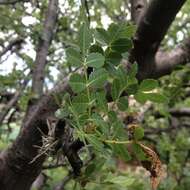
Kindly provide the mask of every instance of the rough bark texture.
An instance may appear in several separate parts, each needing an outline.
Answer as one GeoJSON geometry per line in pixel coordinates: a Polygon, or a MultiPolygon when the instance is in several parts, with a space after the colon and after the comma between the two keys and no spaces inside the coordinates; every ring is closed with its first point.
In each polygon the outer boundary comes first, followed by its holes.
{"type": "Polygon", "coordinates": [[[138,24],[140,20],[142,15],[145,11],[147,7],[147,0],[130,0],[131,6],[131,20],[136,24],[138,24]]]}
{"type": "Polygon", "coordinates": [[[139,68],[138,78],[140,79],[145,78],[151,75],[155,68],[155,55],[158,49],[160,44],[166,33],[168,29],[175,17],[178,12],[186,0],[178,0],[174,2],[173,0],[167,0],[169,1],[161,0],[152,0],[144,14],[140,20],[139,25],[138,23],[137,31],[134,38],[134,48],[132,52],[132,56],[130,56],[134,59],[131,61],[137,61],[139,68]]]}
{"type": "Polygon", "coordinates": [[[39,39],[39,43],[38,45],[36,58],[35,63],[35,67],[33,73],[33,77],[32,90],[39,98],[43,93],[43,87],[45,71],[46,61],[48,53],[48,51],[55,29],[57,17],[58,9],[58,0],[50,0],[49,3],[48,9],[46,14],[46,18],[44,24],[43,30],[41,35],[39,39]]]}
{"type": "Polygon", "coordinates": [[[40,132],[40,130],[47,134],[47,118],[54,116],[54,112],[58,109],[58,106],[54,96],[62,92],[71,92],[68,86],[63,84],[57,87],[48,95],[42,97],[32,115],[29,116],[27,120],[23,125],[20,133],[16,140],[11,147],[4,152],[0,156],[0,187],[4,190],[29,190],[32,183],[36,178],[39,174],[41,170],[42,164],[44,161],[45,157],[43,156],[36,160],[34,163],[30,164],[29,163],[38,153],[38,149],[33,145],[41,145],[41,141],[42,135],[40,132]]]}

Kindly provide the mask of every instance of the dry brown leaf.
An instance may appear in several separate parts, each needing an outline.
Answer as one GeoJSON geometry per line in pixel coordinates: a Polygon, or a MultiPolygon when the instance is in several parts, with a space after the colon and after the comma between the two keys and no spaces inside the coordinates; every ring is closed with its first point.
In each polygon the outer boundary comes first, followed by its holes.
{"type": "Polygon", "coordinates": [[[150,148],[146,146],[141,143],[139,143],[139,144],[148,158],[150,159],[146,161],[143,161],[141,162],[144,168],[145,168],[150,172],[151,176],[150,179],[151,177],[151,182],[152,190],[156,190],[159,184],[163,177],[163,172],[164,174],[162,164],[156,152],[154,151],[150,148]]]}

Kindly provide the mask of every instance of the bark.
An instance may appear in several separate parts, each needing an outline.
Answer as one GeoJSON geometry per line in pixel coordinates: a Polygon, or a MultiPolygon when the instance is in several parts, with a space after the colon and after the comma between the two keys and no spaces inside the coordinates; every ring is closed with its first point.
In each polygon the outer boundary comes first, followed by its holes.
{"type": "Polygon", "coordinates": [[[171,73],[178,65],[184,65],[189,63],[190,59],[190,38],[186,39],[182,42],[182,43],[172,50],[168,51],[163,51],[161,50],[157,51],[156,55],[155,56],[151,55],[151,54],[147,56],[147,67],[148,69],[148,65],[149,65],[151,69],[152,67],[151,72],[147,70],[144,70],[144,72],[140,70],[139,72],[142,72],[139,74],[141,80],[147,78],[158,78],[171,73]]]}
{"type": "Polygon", "coordinates": [[[45,71],[45,68],[47,61],[48,50],[51,43],[52,38],[55,30],[56,23],[58,11],[58,0],[50,0],[49,3],[48,9],[47,11],[45,20],[42,33],[39,39],[39,43],[37,49],[37,53],[35,63],[35,67],[33,71],[32,87],[32,91],[39,97],[43,94],[43,87],[45,71]]]}
{"type": "Polygon", "coordinates": [[[142,15],[145,11],[147,7],[147,0],[130,0],[131,8],[131,20],[136,24],[138,24],[142,15]]]}
{"type": "Polygon", "coordinates": [[[47,180],[47,176],[42,173],[37,177],[37,178],[32,185],[32,186],[31,190],[33,189],[38,190],[42,190],[45,185],[47,180]]]}
{"type": "Polygon", "coordinates": [[[4,190],[29,190],[32,183],[37,177],[41,173],[42,164],[45,160],[45,156],[42,156],[33,163],[29,164],[32,159],[38,154],[38,149],[34,145],[41,146],[41,142],[42,134],[40,133],[40,129],[45,134],[47,134],[47,118],[54,117],[54,113],[59,107],[56,101],[56,96],[62,92],[68,92],[72,93],[66,82],[61,85],[56,87],[46,96],[42,97],[38,104],[33,113],[31,113],[27,120],[23,125],[19,135],[13,145],[0,155],[0,187],[4,190]]]}
{"type": "Polygon", "coordinates": [[[186,108],[174,109],[174,108],[170,110],[170,114],[174,117],[190,117],[190,108],[186,108]]]}
{"type": "Polygon", "coordinates": [[[163,76],[167,74],[170,74],[177,65],[183,65],[189,63],[190,59],[190,38],[186,39],[185,39],[183,43],[177,47],[172,50],[168,52],[158,51],[155,57],[154,61],[155,69],[150,76],[151,77],[157,78],[161,76],[163,76]]]}
{"type": "Polygon", "coordinates": [[[171,0],[166,1],[162,0],[152,0],[149,5],[146,11],[140,20],[139,25],[138,23],[137,31],[134,37],[134,48],[131,55],[131,60],[129,61],[137,61],[139,68],[138,78],[141,79],[146,78],[146,77],[151,75],[152,72],[154,72],[155,66],[155,55],[159,47],[161,42],[165,35],[168,29],[175,17],[178,12],[186,0],[179,0],[175,1],[171,0]]]}

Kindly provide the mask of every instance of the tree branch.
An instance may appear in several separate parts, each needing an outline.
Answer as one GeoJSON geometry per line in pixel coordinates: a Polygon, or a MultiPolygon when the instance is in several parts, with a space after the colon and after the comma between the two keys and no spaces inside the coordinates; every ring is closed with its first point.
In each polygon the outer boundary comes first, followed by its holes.
{"type": "Polygon", "coordinates": [[[56,22],[58,14],[58,0],[49,0],[48,10],[47,11],[45,20],[42,33],[40,37],[39,38],[39,43],[37,49],[37,53],[35,63],[35,67],[33,72],[33,76],[32,91],[39,97],[42,95],[43,91],[43,87],[45,71],[46,61],[48,60],[46,60],[48,53],[49,46],[50,46],[54,31],[55,31],[56,22]]]}
{"type": "Polygon", "coordinates": [[[4,48],[0,53],[0,58],[9,51],[11,51],[12,50],[14,46],[19,46],[25,41],[21,38],[16,38],[18,39],[15,39],[11,41],[10,42],[7,47],[4,48]]]}
{"type": "Polygon", "coordinates": [[[180,45],[174,49],[168,52],[166,52],[158,51],[155,57],[154,62],[155,67],[155,71],[151,73],[151,77],[157,78],[164,75],[169,74],[171,73],[174,68],[178,65],[181,65],[189,63],[190,59],[190,38],[187,39],[180,45]]]}
{"type": "Polygon", "coordinates": [[[162,132],[167,133],[171,133],[172,131],[184,128],[190,129],[190,125],[186,123],[182,124],[181,124],[176,127],[172,127],[162,128],[157,128],[152,130],[146,131],[145,132],[146,135],[152,135],[156,134],[156,135],[164,133],[162,132]]]}
{"type": "Polygon", "coordinates": [[[138,78],[140,79],[145,78],[151,74],[154,71],[155,67],[154,57],[159,47],[161,42],[165,35],[168,29],[175,17],[178,12],[182,6],[186,1],[187,0],[179,0],[175,1],[171,0],[166,1],[164,0],[152,0],[143,16],[142,16],[138,25],[136,33],[134,37],[134,48],[132,51],[131,56],[131,60],[129,61],[137,61],[139,68],[138,78]]]}
{"type": "Polygon", "coordinates": [[[3,109],[0,114],[0,126],[1,126],[5,118],[9,112],[17,102],[20,97],[22,93],[22,92],[26,86],[28,84],[29,80],[27,77],[22,84],[20,88],[13,96],[3,109]]]}
{"type": "Polygon", "coordinates": [[[138,24],[142,15],[145,11],[147,7],[147,0],[130,0],[131,8],[131,20],[136,24],[138,24]]]}
{"type": "Polygon", "coordinates": [[[48,130],[47,123],[47,119],[50,117],[54,117],[54,112],[58,109],[59,105],[57,104],[56,97],[61,93],[66,92],[70,92],[72,95],[72,92],[67,84],[67,80],[61,84],[57,86],[47,95],[42,97],[38,104],[33,112],[32,111],[25,122],[24,122],[20,132],[17,138],[11,147],[4,152],[0,154],[0,185],[2,189],[9,190],[13,190],[11,189],[18,190],[22,189],[25,190],[29,190],[32,183],[36,178],[39,174],[42,168],[42,165],[45,159],[45,155],[43,155],[34,162],[29,164],[38,154],[38,149],[33,145],[42,146],[42,135],[40,131],[43,131],[44,134],[47,134],[48,130]]]}
{"type": "Polygon", "coordinates": [[[181,108],[179,109],[172,109],[170,110],[170,114],[175,117],[190,117],[190,108],[181,108]]]}

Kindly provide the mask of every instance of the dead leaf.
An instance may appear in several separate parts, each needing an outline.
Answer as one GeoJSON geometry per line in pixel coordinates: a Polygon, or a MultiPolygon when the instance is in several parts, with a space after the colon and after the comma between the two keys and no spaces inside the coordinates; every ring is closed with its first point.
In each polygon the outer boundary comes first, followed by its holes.
{"type": "Polygon", "coordinates": [[[154,151],[150,148],[146,146],[141,143],[138,143],[141,147],[148,158],[149,159],[145,161],[141,161],[143,167],[149,171],[151,175],[151,182],[152,190],[156,190],[161,181],[163,177],[163,172],[164,174],[162,164],[156,152],[154,151]]]}

